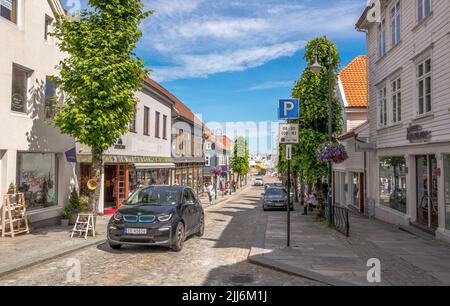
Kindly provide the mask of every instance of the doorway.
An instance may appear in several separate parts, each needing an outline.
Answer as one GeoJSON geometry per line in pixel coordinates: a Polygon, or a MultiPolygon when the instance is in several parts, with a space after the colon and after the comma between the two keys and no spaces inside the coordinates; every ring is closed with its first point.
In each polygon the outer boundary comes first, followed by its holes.
{"type": "Polygon", "coordinates": [[[104,165],[104,208],[106,209],[117,208],[127,199],[129,191],[129,170],[128,165],[124,164],[118,165],[104,165]]]}
{"type": "Polygon", "coordinates": [[[438,228],[438,173],[437,160],[435,155],[416,156],[416,167],[417,171],[416,175],[417,179],[417,221],[418,225],[433,231],[438,228]]]}

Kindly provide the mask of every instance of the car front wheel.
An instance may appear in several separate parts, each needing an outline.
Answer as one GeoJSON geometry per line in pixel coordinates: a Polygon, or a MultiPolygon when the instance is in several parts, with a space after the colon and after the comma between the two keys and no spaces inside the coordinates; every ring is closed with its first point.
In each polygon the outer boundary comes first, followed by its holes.
{"type": "Polygon", "coordinates": [[[185,238],[185,228],[183,223],[181,222],[179,222],[176,227],[174,240],[171,249],[177,252],[179,252],[182,250],[185,238]]]}
{"type": "Polygon", "coordinates": [[[117,250],[121,248],[123,246],[120,244],[116,244],[109,242],[108,243],[111,249],[117,250]]]}
{"type": "Polygon", "coordinates": [[[199,237],[202,237],[204,235],[205,225],[204,214],[202,214],[200,220],[199,229],[197,233],[195,234],[199,237]]]}

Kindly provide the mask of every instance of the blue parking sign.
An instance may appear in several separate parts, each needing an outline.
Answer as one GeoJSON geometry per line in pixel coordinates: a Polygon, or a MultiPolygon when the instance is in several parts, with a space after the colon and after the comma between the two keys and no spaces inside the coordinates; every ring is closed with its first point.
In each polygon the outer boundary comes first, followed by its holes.
{"type": "Polygon", "coordinates": [[[280,120],[293,119],[299,119],[300,115],[299,100],[297,99],[281,99],[279,102],[279,118],[280,120]]]}

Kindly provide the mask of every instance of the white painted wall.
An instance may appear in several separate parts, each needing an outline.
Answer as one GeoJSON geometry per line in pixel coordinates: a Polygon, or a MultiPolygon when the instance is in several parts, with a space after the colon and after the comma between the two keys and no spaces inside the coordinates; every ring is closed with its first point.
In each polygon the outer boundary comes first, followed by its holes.
{"type": "Polygon", "coordinates": [[[50,37],[49,41],[44,40],[45,14],[54,18],[54,14],[47,0],[18,0],[18,25],[0,17],[0,23],[1,53],[0,60],[0,150],[7,150],[2,160],[1,169],[0,189],[3,193],[7,190],[9,183],[16,181],[16,165],[17,151],[43,152],[58,153],[59,160],[58,203],[60,207],[31,212],[31,221],[35,222],[50,217],[57,216],[67,200],[71,185],[75,181],[71,165],[65,161],[64,152],[74,146],[73,140],[69,137],[60,134],[59,130],[48,125],[44,120],[44,99],[33,93],[38,93],[41,85],[45,91],[45,77],[57,74],[56,65],[64,57],[50,37]],[[23,66],[33,71],[29,81],[29,94],[27,114],[13,113],[11,107],[12,71],[13,63],[23,66]]]}

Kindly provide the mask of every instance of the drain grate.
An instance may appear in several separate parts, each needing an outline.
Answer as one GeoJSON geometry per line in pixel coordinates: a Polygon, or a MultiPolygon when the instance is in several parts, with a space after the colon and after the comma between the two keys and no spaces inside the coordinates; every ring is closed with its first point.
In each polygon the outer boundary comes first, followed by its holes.
{"type": "Polygon", "coordinates": [[[253,281],[253,277],[250,275],[235,275],[230,278],[230,279],[233,283],[240,284],[245,284],[252,283],[253,281]]]}

